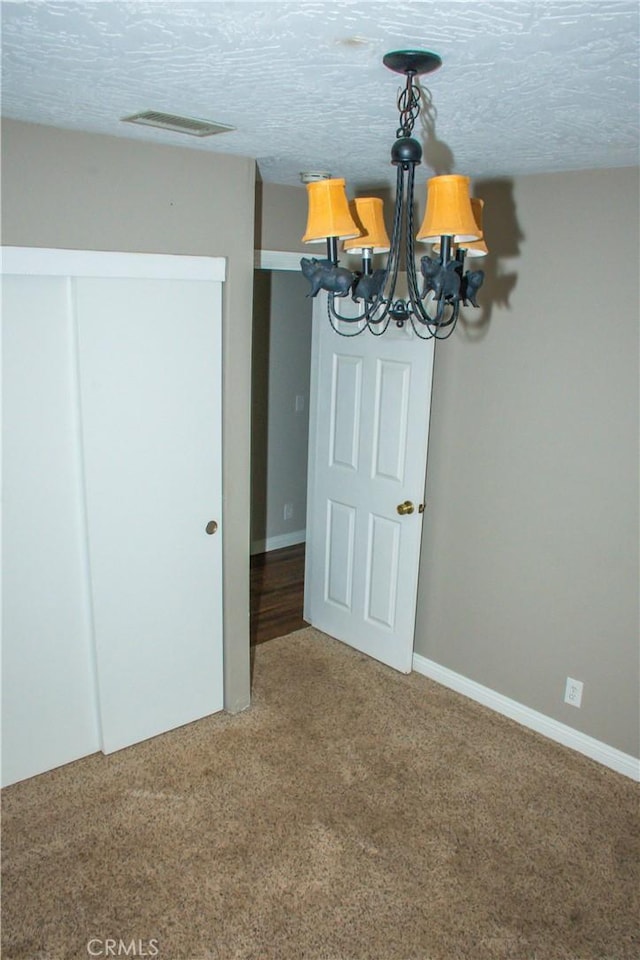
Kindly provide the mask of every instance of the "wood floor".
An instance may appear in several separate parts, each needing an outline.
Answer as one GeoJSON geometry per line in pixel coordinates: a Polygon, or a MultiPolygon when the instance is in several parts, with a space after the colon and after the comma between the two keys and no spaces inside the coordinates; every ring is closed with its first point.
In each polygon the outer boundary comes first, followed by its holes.
{"type": "Polygon", "coordinates": [[[300,544],[263,554],[255,555],[251,558],[251,644],[258,644],[308,626],[303,617],[305,543],[300,544]]]}

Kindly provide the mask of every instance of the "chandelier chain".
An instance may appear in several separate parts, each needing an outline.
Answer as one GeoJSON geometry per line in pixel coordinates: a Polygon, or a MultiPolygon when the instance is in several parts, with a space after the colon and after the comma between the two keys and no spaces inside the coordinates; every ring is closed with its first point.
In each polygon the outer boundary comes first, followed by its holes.
{"type": "Polygon", "coordinates": [[[413,82],[413,75],[410,71],[407,75],[406,87],[398,94],[397,107],[400,114],[400,125],[396,132],[396,137],[411,137],[414,125],[420,113],[420,93],[419,89],[413,82]]]}

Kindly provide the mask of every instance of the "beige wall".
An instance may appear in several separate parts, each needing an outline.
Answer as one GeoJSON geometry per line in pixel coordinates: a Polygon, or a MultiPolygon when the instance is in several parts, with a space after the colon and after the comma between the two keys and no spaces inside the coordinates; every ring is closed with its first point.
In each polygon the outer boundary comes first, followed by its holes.
{"type": "Polygon", "coordinates": [[[252,552],[268,550],[304,540],[306,521],[308,434],[311,344],[311,300],[306,298],[308,283],[299,271],[256,270],[254,277],[254,309],[252,355],[252,491],[251,524],[252,552]],[[292,508],[292,518],[284,520],[284,506],[287,502],[292,508]],[[302,397],[302,410],[296,411],[296,400],[302,397]]]}
{"type": "MultiPolygon", "coordinates": [[[[638,169],[532,176],[476,185],[476,193],[486,199],[485,224],[491,255],[483,265],[488,274],[480,311],[465,311],[476,326],[459,328],[450,340],[437,346],[427,479],[427,495],[415,643],[416,653],[634,756],[638,756],[640,682],[638,611],[638,408],[639,310],[638,169]],[[584,681],[583,705],[579,710],[563,703],[566,676],[584,681]]],[[[263,185],[263,246],[295,251],[307,215],[304,190],[263,185]]]]}
{"type": "Polygon", "coordinates": [[[325,256],[325,247],[320,245],[309,246],[302,243],[301,238],[305,229],[307,213],[307,192],[303,186],[296,187],[271,184],[264,184],[259,180],[256,193],[255,249],[291,252],[301,251],[301,256],[325,256]]]}
{"type": "Polygon", "coordinates": [[[255,161],[200,151],[6,121],[2,124],[2,243],[11,245],[216,256],[227,257],[227,278],[223,294],[223,437],[225,676],[225,705],[231,710],[241,709],[249,704],[249,522],[250,380],[255,161]]]}
{"type": "Polygon", "coordinates": [[[494,257],[487,270],[515,276],[508,306],[495,303],[513,283],[491,275],[481,301],[494,304],[481,334],[458,335],[437,346],[415,651],[434,661],[621,750],[639,756],[638,513],[638,392],[639,328],[638,275],[638,171],[627,169],[522,177],[513,183],[478,185],[477,194],[486,198],[487,236],[494,257]],[[567,674],[585,683],[581,710],[562,703],[567,674]]]}

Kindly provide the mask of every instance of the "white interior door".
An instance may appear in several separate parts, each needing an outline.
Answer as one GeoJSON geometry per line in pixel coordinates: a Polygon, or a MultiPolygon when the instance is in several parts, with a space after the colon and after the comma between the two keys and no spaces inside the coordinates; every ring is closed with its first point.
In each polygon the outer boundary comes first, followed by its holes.
{"type": "Polygon", "coordinates": [[[101,745],[97,713],[89,594],[82,470],[80,451],[74,321],[70,311],[69,281],[64,277],[11,275],[2,277],[2,407],[3,411],[2,606],[2,782],[5,786],[99,750],[101,745]]]}
{"type": "Polygon", "coordinates": [[[223,707],[222,643],[222,533],[207,534],[207,523],[221,520],[221,445],[220,426],[221,362],[219,284],[178,280],[82,278],[77,281],[76,296],[79,336],[80,386],[93,609],[103,750],[107,753],[217,711],[223,707]]]}
{"type": "MultiPolygon", "coordinates": [[[[319,295],[314,303],[310,424],[305,619],[330,635],[405,673],[411,671],[414,636],[416,600],[426,466],[433,362],[433,341],[421,341],[410,332],[390,325],[384,336],[376,337],[367,332],[351,338],[338,335],[328,322],[325,295],[319,295]],[[414,512],[401,515],[397,506],[411,501],[414,512]]],[[[342,300],[341,312],[348,304],[342,300]]]]}

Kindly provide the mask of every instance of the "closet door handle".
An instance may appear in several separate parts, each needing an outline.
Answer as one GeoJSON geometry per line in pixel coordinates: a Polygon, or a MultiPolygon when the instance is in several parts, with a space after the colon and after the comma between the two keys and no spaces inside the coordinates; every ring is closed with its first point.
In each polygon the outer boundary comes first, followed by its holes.
{"type": "Polygon", "coordinates": [[[211,535],[216,533],[218,529],[218,523],[214,520],[210,520],[207,524],[205,529],[207,534],[211,535]]]}

